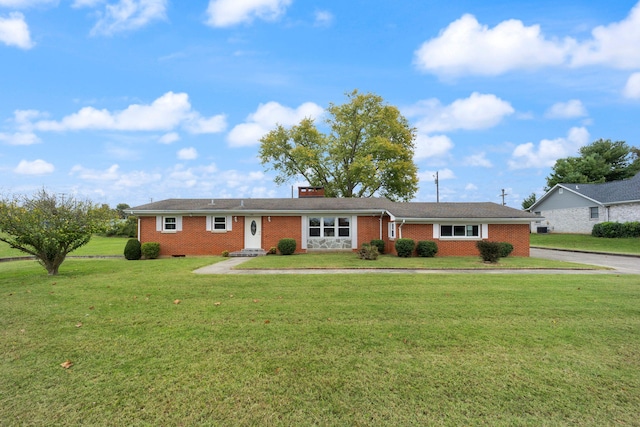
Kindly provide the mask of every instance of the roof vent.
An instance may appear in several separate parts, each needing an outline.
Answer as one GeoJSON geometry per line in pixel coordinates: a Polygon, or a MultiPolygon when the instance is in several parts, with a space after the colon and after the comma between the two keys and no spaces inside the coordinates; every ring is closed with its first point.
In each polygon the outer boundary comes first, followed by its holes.
{"type": "Polygon", "coordinates": [[[215,205],[215,200],[213,199],[211,199],[210,205],[215,205]]]}
{"type": "Polygon", "coordinates": [[[240,207],[244,207],[244,200],[241,200],[240,207]]]}
{"type": "Polygon", "coordinates": [[[575,188],[578,189],[579,189],[579,186],[577,184],[575,188]]]}

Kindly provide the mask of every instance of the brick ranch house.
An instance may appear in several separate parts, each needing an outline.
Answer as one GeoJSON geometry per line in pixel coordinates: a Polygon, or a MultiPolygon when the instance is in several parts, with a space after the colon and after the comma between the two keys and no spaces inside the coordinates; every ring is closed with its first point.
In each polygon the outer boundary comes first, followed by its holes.
{"type": "Polygon", "coordinates": [[[454,256],[479,255],[475,244],[477,240],[508,242],[514,246],[513,256],[529,256],[529,225],[536,215],[493,203],[441,203],[395,202],[382,198],[336,198],[314,197],[319,193],[313,188],[300,188],[298,198],[274,199],[170,199],[154,202],[129,209],[129,213],[138,217],[138,239],[142,242],[159,242],[161,256],[219,255],[225,250],[232,252],[248,249],[269,249],[276,246],[281,238],[294,238],[297,243],[296,253],[312,251],[355,251],[363,244],[375,239],[385,240],[385,253],[395,253],[394,243],[397,238],[410,238],[415,241],[432,240],[438,244],[438,256],[454,256]]]}

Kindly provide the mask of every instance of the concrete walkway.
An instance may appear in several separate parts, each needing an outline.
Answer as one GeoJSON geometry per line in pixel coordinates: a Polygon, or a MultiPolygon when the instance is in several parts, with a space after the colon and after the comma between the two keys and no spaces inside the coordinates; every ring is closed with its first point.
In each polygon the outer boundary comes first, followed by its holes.
{"type": "Polygon", "coordinates": [[[551,259],[608,267],[610,270],[545,269],[486,269],[456,270],[402,269],[291,269],[279,270],[273,269],[249,270],[233,269],[237,266],[251,259],[243,257],[232,258],[195,270],[195,274],[231,274],[235,275],[304,274],[361,274],[365,273],[384,274],[506,274],[640,274],[640,258],[588,253],[582,253],[531,248],[531,257],[551,259]]]}

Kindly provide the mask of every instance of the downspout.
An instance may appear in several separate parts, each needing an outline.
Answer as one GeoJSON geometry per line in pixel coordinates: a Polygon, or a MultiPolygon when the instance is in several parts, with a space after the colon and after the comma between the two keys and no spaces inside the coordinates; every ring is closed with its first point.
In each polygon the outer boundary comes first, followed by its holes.
{"type": "Polygon", "coordinates": [[[139,242],[140,240],[141,234],[141,230],[140,223],[141,219],[140,216],[138,216],[137,221],[137,238],[139,242]]]}
{"type": "Polygon", "coordinates": [[[385,211],[382,211],[381,214],[379,221],[380,222],[379,239],[382,240],[383,240],[383,218],[385,211]]]}
{"type": "Polygon", "coordinates": [[[402,237],[402,227],[404,224],[406,220],[407,219],[403,219],[401,224],[399,225],[398,230],[398,238],[401,239],[402,237]]]}

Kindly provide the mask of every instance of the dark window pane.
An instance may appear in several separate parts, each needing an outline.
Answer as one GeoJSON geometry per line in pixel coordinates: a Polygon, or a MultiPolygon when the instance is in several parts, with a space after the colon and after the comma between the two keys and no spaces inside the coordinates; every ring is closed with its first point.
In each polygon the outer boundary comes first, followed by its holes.
{"type": "Polygon", "coordinates": [[[465,226],[454,226],[454,236],[465,236],[465,226]]]}
{"type": "Polygon", "coordinates": [[[349,237],[350,233],[348,232],[350,231],[349,228],[339,228],[339,236],[342,237],[349,237]]]}
{"type": "Polygon", "coordinates": [[[453,236],[453,227],[449,225],[445,225],[441,226],[441,236],[446,236],[444,237],[450,236],[448,237],[453,236]]]}
{"type": "Polygon", "coordinates": [[[325,228],[324,231],[324,236],[327,237],[334,237],[335,235],[335,228],[325,228]]]}
{"type": "Polygon", "coordinates": [[[312,227],[319,227],[320,225],[320,218],[309,218],[309,226],[312,227]]]}
{"type": "Polygon", "coordinates": [[[341,227],[348,227],[350,224],[350,218],[338,218],[338,225],[341,227]]]}
{"type": "Polygon", "coordinates": [[[309,236],[312,237],[319,237],[320,235],[320,228],[310,228],[309,231],[309,236]]]}

